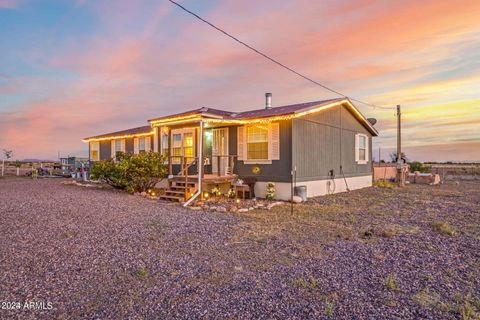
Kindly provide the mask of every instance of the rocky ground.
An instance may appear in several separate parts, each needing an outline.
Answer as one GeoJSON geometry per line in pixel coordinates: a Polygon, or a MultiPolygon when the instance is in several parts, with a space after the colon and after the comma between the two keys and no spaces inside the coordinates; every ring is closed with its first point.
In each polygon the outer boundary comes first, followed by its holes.
{"type": "Polygon", "coordinates": [[[116,318],[189,319],[193,318],[388,319],[477,319],[480,313],[480,182],[465,182],[438,186],[410,185],[402,189],[371,188],[324,197],[296,206],[292,215],[289,205],[243,213],[228,213],[186,210],[174,204],[168,204],[108,189],[87,188],[62,184],[60,180],[2,179],[0,185],[0,318],[116,318]]]}

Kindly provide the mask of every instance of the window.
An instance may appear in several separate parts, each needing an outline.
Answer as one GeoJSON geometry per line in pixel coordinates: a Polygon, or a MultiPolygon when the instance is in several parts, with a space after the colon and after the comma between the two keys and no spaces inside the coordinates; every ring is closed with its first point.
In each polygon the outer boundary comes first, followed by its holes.
{"type": "Polygon", "coordinates": [[[366,137],[364,136],[359,136],[359,160],[362,161],[366,161],[366,137]]]}
{"type": "Polygon", "coordinates": [[[138,139],[138,148],[139,152],[145,152],[146,150],[146,138],[144,137],[138,139]]]}
{"type": "Polygon", "coordinates": [[[184,155],[187,159],[185,160],[190,161],[191,161],[194,155],[193,154],[193,133],[191,132],[187,133],[184,133],[183,138],[183,149],[184,155]]]}
{"type": "Polygon", "coordinates": [[[172,135],[172,157],[174,157],[172,160],[173,163],[179,163],[181,162],[182,150],[182,135],[181,133],[177,133],[172,135]]]}
{"type": "MultiPolygon", "coordinates": [[[[91,142],[90,147],[90,160],[93,161],[98,161],[99,159],[99,142],[91,142]]],[[[65,164],[67,163],[67,159],[62,159],[62,163],[65,164]]]]}
{"type": "Polygon", "coordinates": [[[247,160],[268,160],[268,125],[255,125],[253,126],[247,126],[247,160]]]}
{"type": "Polygon", "coordinates": [[[368,138],[366,135],[362,134],[357,134],[355,144],[356,148],[355,152],[356,156],[356,162],[360,164],[365,164],[367,163],[369,159],[368,154],[368,138]]]}
{"type": "Polygon", "coordinates": [[[161,153],[166,156],[168,156],[169,141],[168,140],[168,132],[162,134],[162,141],[161,143],[162,149],[161,153]]]}
{"type": "Polygon", "coordinates": [[[122,140],[119,139],[115,140],[115,152],[119,152],[122,151],[121,146],[121,141],[122,140]]]}
{"type": "MultiPolygon", "coordinates": [[[[172,130],[172,150],[171,148],[172,156],[172,162],[178,164],[184,159],[189,162],[192,161],[195,155],[194,148],[194,129],[179,129],[177,130],[172,130]]],[[[168,151],[168,143],[167,145],[166,153],[168,151]]]]}
{"type": "Polygon", "coordinates": [[[120,139],[116,139],[115,142],[115,156],[117,156],[119,152],[122,152],[122,141],[120,139]]]}

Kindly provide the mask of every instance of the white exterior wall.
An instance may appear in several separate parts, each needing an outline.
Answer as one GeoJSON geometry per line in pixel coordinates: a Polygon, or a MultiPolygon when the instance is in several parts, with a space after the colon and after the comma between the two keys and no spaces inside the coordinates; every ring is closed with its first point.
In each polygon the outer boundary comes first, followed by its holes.
{"type": "MultiPolygon", "coordinates": [[[[315,197],[328,194],[328,183],[331,183],[332,179],[323,179],[325,180],[320,180],[297,182],[295,186],[307,186],[307,197],[315,197]]],[[[365,176],[352,177],[346,178],[350,190],[359,189],[372,186],[372,175],[367,175],[365,176]]],[[[291,184],[283,182],[279,183],[275,183],[276,195],[276,199],[289,201],[291,197],[291,184]]],[[[260,198],[265,198],[266,192],[266,186],[267,182],[255,182],[255,195],[260,198]]],[[[345,192],[346,188],[345,182],[343,178],[335,178],[335,188],[334,193],[345,192]]]]}

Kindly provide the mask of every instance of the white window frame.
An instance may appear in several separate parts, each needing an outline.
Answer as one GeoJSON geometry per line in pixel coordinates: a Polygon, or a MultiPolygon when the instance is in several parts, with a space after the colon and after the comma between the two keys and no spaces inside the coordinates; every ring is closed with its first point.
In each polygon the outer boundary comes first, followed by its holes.
{"type": "Polygon", "coordinates": [[[120,139],[115,139],[115,155],[118,152],[123,152],[122,147],[122,140],[120,139]]]}
{"type": "Polygon", "coordinates": [[[147,148],[147,138],[145,137],[139,137],[138,140],[138,150],[139,154],[141,152],[146,152],[147,148]],[[143,150],[141,147],[141,143],[143,140],[143,150]]]}
{"type": "Polygon", "coordinates": [[[111,156],[114,160],[116,157],[116,153],[119,152],[126,152],[126,140],[124,139],[112,139],[111,142],[111,156]],[[117,149],[117,142],[121,143],[120,144],[120,150],[117,149]]]}
{"type": "Polygon", "coordinates": [[[358,165],[359,164],[367,164],[369,161],[369,139],[368,135],[362,134],[356,134],[355,137],[355,159],[358,165]],[[360,140],[361,138],[365,138],[365,159],[360,159],[360,140]]]}
{"type": "MultiPolygon", "coordinates": [[[[186,129],[175,129],[171,130],[171,137],[172,135],[171,144],[173,145],[169,146],[169,147],[171,151],[171,156],[173,156],[173,147],[174,143],[173,138],[174,135],[179,134],[181,135],[181,156],[185,157],[184,149],[185,145],[184,144],[184,135],[187,134],[191,133],[192,135],[193,142],[192,143],[192,152],[193,158],[195,158],[196,152],[196,132],[195,128],[188,128],[186,129]]],[[[176,158],[175,157],[172,161],[173,164],[180,164],[180,159],[176,158]]]]}
{"type": "Polygon", "coordinates": [[[266,131],[267,139],[266,137],[267,149],[267,157],[264,159],[249,159],[248,156],[248,150],[249,142],[248,137],[249,139],[248,133],[248,129],[258,126],[260,125],[256,124],[251,124],[253,125],[249,125],[245,126],[245,135],[246,135],[245,139],[246,149],[245,160],[247,163],[250,162],[260,163],[265,162],[270,162],[271,164],[270,157],[270,152],[269,148],[271,143],[269,140],[270,135],[269,132],[270,130],[267,126],[267,133],[266,131]]]}
{"type": "MultiPolygon", "coordinates": [[[[99,161],[100,159],[100,145],[99,141],[94,141],[90,142],[90,160],[93,161],[99,161]],[[97,151],[97,155],[96,159],[92,158],[92,151],[97,151]]],[[[62,164],[64,160],[65,162],[67,162],[66,159],[62,159],[62,164]]]]}
{"type": "Polygon", "coordinates": [[[269,122],[268,125],[268,136],[267,140],[268,146],[268,154],[267,152],[268,159],[248,159],[248,135],[247,131],[249,126],[253,126],[254,124],[242,126],[237,127],[237,148],[238,160],[243,161],[244,164],[272,164],[272,160],[280,160],[280,149],[281,145],[280,140],[280,122],[269,122]]]}

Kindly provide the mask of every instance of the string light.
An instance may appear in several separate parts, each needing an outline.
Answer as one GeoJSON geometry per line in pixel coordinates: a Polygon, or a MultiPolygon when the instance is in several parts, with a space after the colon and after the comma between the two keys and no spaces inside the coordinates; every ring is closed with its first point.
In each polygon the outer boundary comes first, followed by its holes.
{"type": "MultiPolygon", "coordinates": [[[[183,123],[194,122],[202,120],[207,124],[221,123],[224,124],[249,124],[268,123],[278,121],[290,120],[296,118],[301,117],[343,104],[349,107],[357,117],[361,119],[372,131],[377,132],[376,130],[351,102],[348,98],[307,110],[298,112],[294,112],[286,115],[273,116],[260,118],[244,119],[232,119],[210,118],[205,118],[201,115],[197,114],[193,114],[184,116],[175,116],[164,118],[157,120],[148,120],[152,126],[162,126],[179,124],[183,123]]],[[[84,142],[92,142],[108,140],[141,137],[150,136],[154,135],[154,131],[149,131],[151,132],[138,134],[117,135],[95,138],[95,137],[82,140],[84,142]]]]}
{"type": "Polygon", "coordinates": [[[108,140],[119,139],[133,138],[140,137],[152,136],[154,133],[154,131],[151,131],[147,133],[134,134],[118,135],[114,135],[103,137],[95,138],[95,137],[83,139],[82,141],[86,143],[88,142],[92,142],[108,140]]]}

